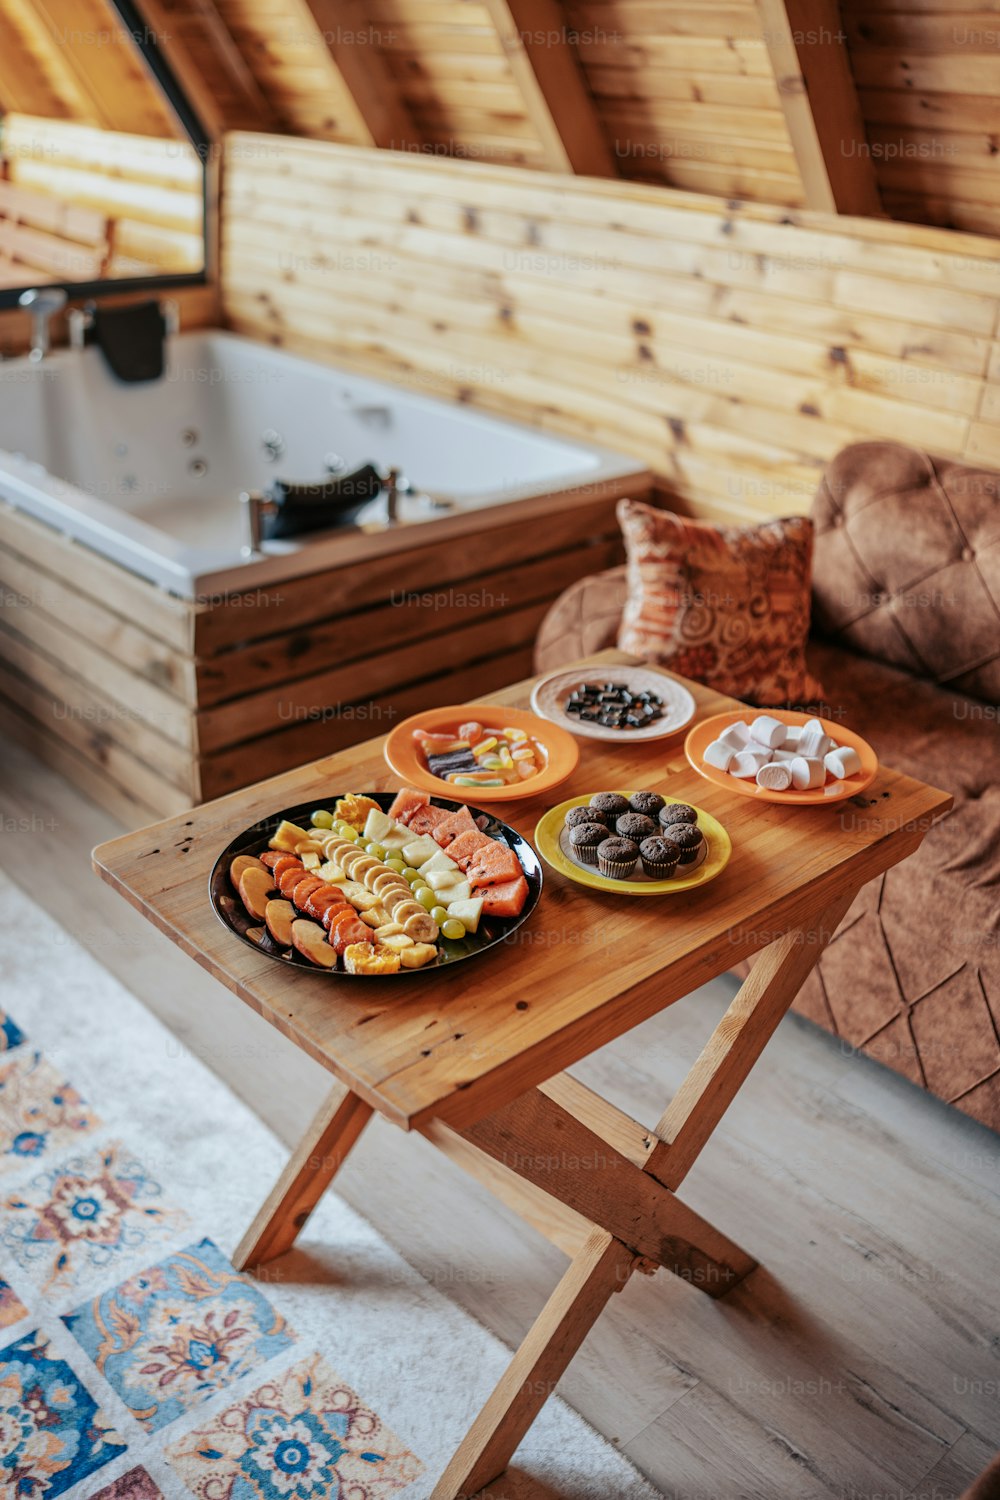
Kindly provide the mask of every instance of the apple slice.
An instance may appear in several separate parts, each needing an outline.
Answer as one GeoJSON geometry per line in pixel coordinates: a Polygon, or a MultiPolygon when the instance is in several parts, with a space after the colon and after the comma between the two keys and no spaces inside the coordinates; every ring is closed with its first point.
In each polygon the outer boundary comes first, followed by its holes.
{"type": "Polygon", "coordinates": [[[295,909],[289,901],[281,899],[272,899],[267,902],[265,909],[265,920],[268,931],[277,943],[286,948],[293,946],[292,924],[296,917],[295,909]]]}
{"type": "Polygon", "coordinates": [[[267,903],[274,888],[274,883],[271,873],[261,866],[258,868],[248,868],[243,871],[239,883],[239,893],[245,907],[251,916],[258,921],[264,922],[267,903]]]}
{"type": "Polygon", "coordinates": [[[323,929],[314,922],[304,918],[298,918],[291,923],[291,935],[292,943],[296,950],[315,965],[329,969],[335,967],[338,956],[329,944],[323,929]]]}
{"type": "Polygon", "coordinates": [[[449,901],[447,907],[448,915],[461,921],[469,934],[477,931],[484,903],[481,897],[449,901]]]}

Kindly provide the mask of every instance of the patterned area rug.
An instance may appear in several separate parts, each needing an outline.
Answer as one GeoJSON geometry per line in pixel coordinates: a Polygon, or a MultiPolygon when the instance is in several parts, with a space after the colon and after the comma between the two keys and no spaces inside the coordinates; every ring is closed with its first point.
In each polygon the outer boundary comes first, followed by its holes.
{"type": "MultiPolygon", "coordinates": [[[[234,1272],[227,1256],[281,1167],[286,1152],[252,1114],[52,920],[0,875],[0,970],[6,979],[0,1014],[0,1500],[381,1500],[393,1494],[423,1500],[509,1357],[498,1341],[417,1275],[371,1227],[331,1193],[311,1219],[305,1243],[252,1279],[234,1272]]],[[[495,1487],[495,1500],[656,1500],[656,1492],[568,1407],[553,1398],[516,1458],[518,1476],[495,1487]]]]}

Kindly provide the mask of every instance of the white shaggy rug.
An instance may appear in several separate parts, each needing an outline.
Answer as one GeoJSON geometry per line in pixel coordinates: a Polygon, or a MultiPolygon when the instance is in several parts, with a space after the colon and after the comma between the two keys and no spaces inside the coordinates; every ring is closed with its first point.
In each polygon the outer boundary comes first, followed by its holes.
{"type": "MultiPolygon", "coordinates": [[[[286,1151],[252,1113],[52,920],[0,875],[0,1296],[0,1496],[32,1500],[155,1500],[155,1496],[219,1500],[424,1500],[510,1355],[495,1338],[423,1280],[370,1226],[331,1192],[314,1215],[298,1248],[251,1281],[234,1275],[226,1260],[283,1164],[286,1151]]],[[[493,1487],[498,1500],[656,1500],[656,1490],[558,1398],[550,1400],[515,1459],[516,1475],[493,1487]]],[[[419,1182],[413,1183],[415,1213],[420,1213],[419,1182]]]]}

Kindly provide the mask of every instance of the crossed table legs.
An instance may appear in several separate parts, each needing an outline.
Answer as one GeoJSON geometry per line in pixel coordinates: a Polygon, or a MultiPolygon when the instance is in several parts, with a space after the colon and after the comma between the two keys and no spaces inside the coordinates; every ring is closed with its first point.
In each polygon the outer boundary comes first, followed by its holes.
{"type": "MultiPolygon", "coordinates": [[[[463,1164],[495,1164],[559,1201],[586,1230],[569,1266],[435,1487],[431,1500],[467,1500],[500,1475],[611,1296],[625,1286],[635,1270],[666,1268],[712,1296],[722,1296],[754,1269],[756,1261],[674,1196],[854,899],[854,888],[838,896],[810,923],[787,933],[766,947],[655,1128],[648,1131],[565,1073],[518,1097],[474,1125],[454,1132],[436,1122],[424,1133],[444,1150],[456,1143],[463,1164]]],[[[233,1256],[238,1270],[259,1265],[288,1251],[372,1115],[371,1107],[339,1083],[315,1118],[233,1256]]]]}

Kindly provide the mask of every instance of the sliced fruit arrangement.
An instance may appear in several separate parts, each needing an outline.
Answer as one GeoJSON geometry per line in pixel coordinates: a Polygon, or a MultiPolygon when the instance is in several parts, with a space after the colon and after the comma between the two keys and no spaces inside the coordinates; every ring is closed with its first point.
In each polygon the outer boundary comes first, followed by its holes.
{"type": "Polygon", "coordinates": [[[508,726],[492,728],[474,720],[460,724],[454,733],[434,732],[418,728],[413,730],[413,736],[428,771],[434,776],[462,787],[500,787],[525,781],[538,774],[546,764],[545,749],[522,729],[508,726]]]}
{"type": "MultiPolygon", "coordinates": [[[[520,857],[509,844],[484,832],[490,821],[483,813],[477,819],[466,805],[436,806],[428,793],[405,787],[392,800],[351,793],[294,821],[284,817],[259,853],[245,847],[227,862],[229,884],[256,927],[236,929],[275,956],[298,957],[319,968],[358,975],[385,975],[418,969],[467,954],[468,940],[497,941],[504,922],[521,917],[531,892],[520,857]],[[498,924],[487,933],[481,927],[484,915],[498,924]]],[[[516,832],[499,825],[508,836],[525,847],[516,832]]]]}

